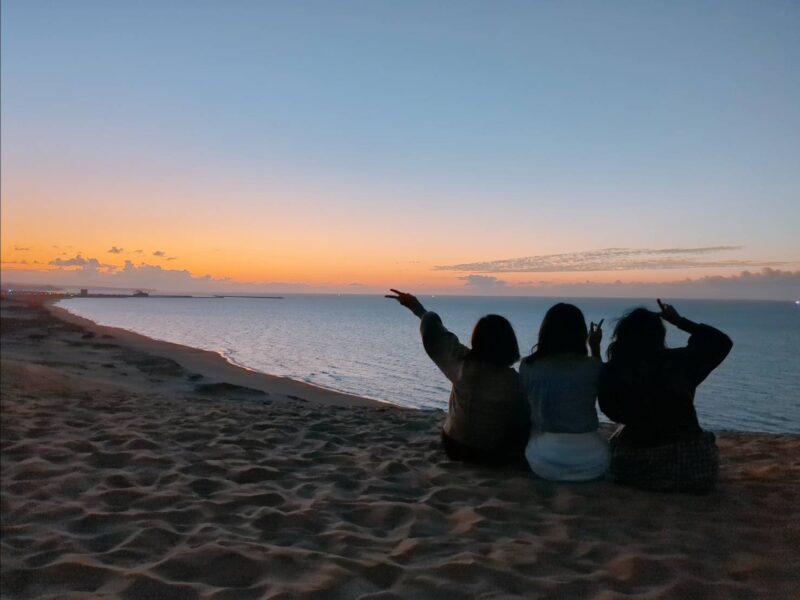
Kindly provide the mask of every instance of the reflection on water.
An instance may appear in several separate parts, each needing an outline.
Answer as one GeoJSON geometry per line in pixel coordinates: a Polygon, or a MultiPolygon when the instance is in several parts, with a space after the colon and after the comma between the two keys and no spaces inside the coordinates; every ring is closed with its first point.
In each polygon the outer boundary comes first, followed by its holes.
{"type": "MultiPolygon", "coordinates": [[[[61,307],[102,324],[124,328],[155,338],[219,352],[233,362],[252,369],[405,406],[419,408],[446,408],[450,385],[423,352],[418,331],[418,319],[391,300],[373,296],[320,296],[298,295],[279,300],[232,298],[181,299],[177,298],[73,299],[60,302],[61,307]]],[[[725,331],[735,341],[732,353],[698,390],[697,405],[703,426],[714,429],[800,433],[800,307],[793,303],[694,301],[675,302],[681,313],[695,321],[709,323],[725,331]]],[[[486,313],[501,313],[513,323],[524,353],[533,345],[541,318],[555,300],[539,298],[476,298],[439,296],[421,299],[428,309],[438,311],[447,326],[467,345],[473,323],[486,313]]],[[[644,305],[655,308],[653,300],[576,299],[588,321],[606,318],[604,347],[610,338],[615,320],[628,308],[644,305]]],[[[685,345],[687,335],[669,326],[669,345],[685,345]]]]}

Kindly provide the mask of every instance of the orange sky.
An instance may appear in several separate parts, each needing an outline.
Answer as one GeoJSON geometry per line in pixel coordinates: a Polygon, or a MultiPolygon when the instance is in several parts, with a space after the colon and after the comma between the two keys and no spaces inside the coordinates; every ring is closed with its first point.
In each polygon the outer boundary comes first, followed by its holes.
{"type": "Polygon", "coordinates": [[[198,278],[228,279],[247,289],[272,282],[322,291],[380,290],[393,286],[442,293],[517,291],[547,283],[668,282],[771,268],[794,271],[800,267],[798,172],[797,35],[792,21],[766,9],[754,20],[750,8],[670,6],[668,19],[632,9],[527,3],[477,13],[456,2],[433,9],[423,4],[361,4],[309,11],[293,4],[249,3],[232,8],[222,3],[51,3],[3,2],[2,177],[0,240],[3,278],[22,281],[149,286],[168,291],[218,285],[198,278]],[[522,272],[508,272],[499,261],[529,257],[522,272]],[[634,249],[621,259],[596,253],[608,248],[634,249]],[[597,257],[606,270],[575,268],[597,257]],[[436,270],[435,266],[477,264],[476,268],[436,270]],[[639,250],[653,250],[645,263],[637,263],[639,250]],[[70,260],[84,265],[59,267],[52,262],[70,260]],[[118,273],[128,260],[134,265],[124,277],[118,273]]]}
{"type": "MultiPolygon", "coordinates": [[[[410,210],[397,197],[382,198],[371,190],[321,189],[308,186],[260,186],[238,183],[229,189],[223,181],[150,182],[96,174],[90,179],[80,172],[58,175],[52,171],[49,178],[37,178],[32,173],[4,184],[2,247],[5,270],[27,267],[12,261],[41,262],[42,268],[54,258],[80,255],[121,267],[126,259],[218,278],[227,277],[244,282],[288,282],[379,285],[391,283],[461,286],[455,274],[430,270],[435,265],[558,251],[572,244],[563,238],[557,243],[543,235],[532,245],[527,227],[507,220],[506,214],[459,215],[454,201],[445,199],[436,209],[418,205],[410,210]],[[114,246],[126,250],[114,255],[107,251],[114,246]],[[166,257],[152,256],[158,250],[165,251],[166,257]],[[30,249],[16,252],[15,247],[30,249]]],[[[543,274],[545,280],[564,281],[574,278],[574,274],[543,274]]]]}
{"type": "MultiPolygon", "coordinates": [[[[24,281],[31,271],[75,270],[50,265],[51,261],[83,257],[119,270],[126,261],[234,281],[243,284],[280,282],[333,290],[347,290],[354,282],[373,292],[391,287],[463,293],[468,272],[433,270],[438,266],[615,247],[615,226],[624,241],[649,248],[652,232],[621,231],[626,226],[598,212],[596,222],[571,214],[568,205],[549,228],[529,218],[512,219],[513,207],[498,202],[477,210],[460,210],[462,199],[443,191],[432,200],[430,191],[412,189],[389,192],[332,178],[323,185],[309,186],[298,173],[281,181],[180,176],[164,180],[132,174],[89,172],[85,164],[66,171],[54,165],[43,178],[22,167],[3,180],[2,227],[3,277],[24,281]],[[114,247],[124,250],[118,253],[108,252],[114,247]]],[[[475,270],[508,286],[586,282],[658,282],[740,272],[730,268],[496,273],[475,270]]],[[[169,282],[153,281],[153,288],[169,291],[169,282]]],[[[733,256],[749,260],[754,255],[736,251],[733,256]]]]}

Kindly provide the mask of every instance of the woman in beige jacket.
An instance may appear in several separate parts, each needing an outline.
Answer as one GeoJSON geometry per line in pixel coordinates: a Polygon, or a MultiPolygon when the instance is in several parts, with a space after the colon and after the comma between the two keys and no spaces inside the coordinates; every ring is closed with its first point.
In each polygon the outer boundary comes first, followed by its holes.
{"type": "Polygon", "coordinates": [[[438,314],[426,310],[414,295],[392,289],[393,295],[385,296],[397,301],[421,319],[420,330],[426,352],[452,384],[447,416],[442,429],[442,444],[449,459],[495,465],[507,464],[522,459],[530,428],[528,415],[522,393],[518,374],[512,366],[520,357],[518,343],[512,327],[504,317],[497,315],[485,315],[475,325],[472,336],[471,349],[461,344],[456,336],[445,328],[438,314]]]}

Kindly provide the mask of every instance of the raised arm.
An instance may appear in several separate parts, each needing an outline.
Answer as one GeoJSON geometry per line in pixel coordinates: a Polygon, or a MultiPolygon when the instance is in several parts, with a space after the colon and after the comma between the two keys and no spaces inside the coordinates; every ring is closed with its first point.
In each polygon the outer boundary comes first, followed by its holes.
{"type": "Polygon", "coordinates": [[[399,302],[403,306],[407,308],[418,317],[422,318],[427,311],[418,299],[414,295],[394,289],[389,290],[395,293],[385,295],[385,298],[393,299],[399,302]]]}
{"type": "Polygon", "coordinates": [[[604,319],[602,319],[596,324],[591,321],[587,340],[591,353],[591,357],[600,360],[602,363],[601,351],[600,347],[603,335],[602,326],[604,319]]]}
{"type": "Polygon", "coordinates": [[[725,359],[732,348],[733,342],[728,336],[719,330],[709,325],[696,323],[680,315],[672,305],[662,303],[659,298],[658,302],[663,319],[690,334],[687,347],[688,365],[690,374],[695,384],[699,384],[725,359]]]}
{"type": "Polygon", "coordinates": [[[426,352],[448,379],[454,381],[457,376],[460,363],[470,350],[459,342],[457,336],[445,328],[439,316],[434,312],[426,311],[417,298],[411,294],[392,289],[395,295],[386,295],[387,298],[396,300],[421,319],[420,328],[423,344],[426,352]]]}

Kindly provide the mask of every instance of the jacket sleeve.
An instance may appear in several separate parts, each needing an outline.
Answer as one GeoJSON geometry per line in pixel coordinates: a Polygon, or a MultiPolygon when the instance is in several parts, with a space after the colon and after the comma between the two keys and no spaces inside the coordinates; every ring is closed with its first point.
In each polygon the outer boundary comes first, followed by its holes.
{"type": "Polygon", "coordinates": [[[460,365],[469,350],[459,342],[458,337],[445,328],[440,318],[435,312],[429,311],[421,318],[420,329],[424,348],[429,356],[448,379],[453,382],[458,374],[460,365]]]}
{"type": "Polygon", "coordinates": [[[523,358],[520,364],[518,377],[520,392],[520,397],[523,408],[521,414],[527,421],[529,424],[531,421],[531,408],[529,402],[528,395],[529,391],[530,369],[524,358],[523,358]]]}
{"type": "Polygon", "coordinates": [[[687,368],[688,375],[694,385],[699,385],[726,358],[733,346],[733,342],[727,335],[715,328],[704,324],[697,324],[686,319],[682,319],[679,327],[690,334],[686,354],[688,363],[687,368]]]}
{"type": "Polygon", "coordinates": [[[615,386],[613,386],[611,368],[608,364],[604,364],[601,368],[599,377],[598,388],[598,403],[601,410],[604,415],[613,422],[618,423],[624,423],[626,420],[619,396],[615,391],[615,386]]]}

